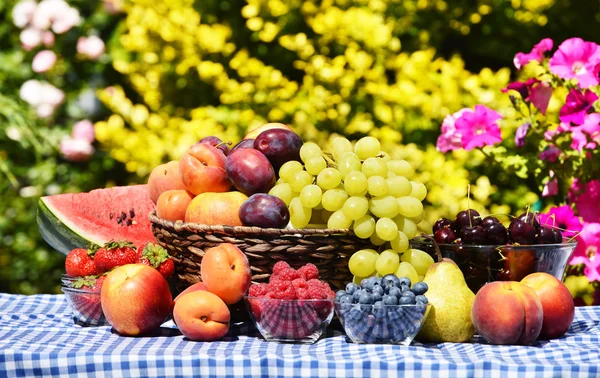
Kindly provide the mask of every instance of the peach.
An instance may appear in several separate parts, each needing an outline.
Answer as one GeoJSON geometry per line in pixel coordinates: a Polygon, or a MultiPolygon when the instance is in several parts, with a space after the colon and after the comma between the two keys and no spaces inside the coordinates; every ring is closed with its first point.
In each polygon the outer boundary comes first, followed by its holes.
{"type": "Polygon", "coordinates": [[[533,343],[537,338],[542,328],[543,320],[543,310],[541,301],[534,290],[530,287],[522,283],[513,281],[496,281],[485,285],[477,292],[471,311],[473,324],[477,332],[490,343],[503,345],[510,344],[528,345],[533,343]]]}
{"type": "Polygon", "coordinates": [[[216,225],[243,226],[239,216],[239,211],[242,204],[249,198],[241,192],[234,191],[223,193],[203,193],[195,197],[188,206],[185,215],[185,221],[190,222],[208,225],[216,225]]]}
{"type": "Polygon", "coordinates": [[[167,280],[155,268],[142,264],[129,264],[120,266],[108,273],[102,286],[101,295],[101,304],[105,317],[119,334],[133,336],[147,333],[156,329],[163,323],[171,312],[173,301],[167,280]]]}
{"type": "Polygon", "coordinates": [[[177,301],[177,300],[183,296],[184,295],[191,292],[198,291],[206,291],[206,285],[202,282],[198,282],[188,287],[175,297],[174,302],[175,305],[177,301]]]}
{"type": "Polygon", "coordinates": [[[199,143],[190,147],[184,154],[180,160],[179,166],[181,179],[186,189],[195,195],[207,192],[226,192],[231,188],[231,184],[227,176],[225,169],[226,156],[219,149],[209,144],[199,143]]]}
{"type": "Polygon", "coordinates": [[[167,190],[184,190],[185,186],[180,177],[179,161],[171,161],[165,164],[162,164],[154,168],[151,173],[148,180],[148,190],[149,196],[154,203],[156,204],[160,195],[167,190]]]}
{"type": "Polygon", "coordinates": [[[194,195],[186,190],[169,190],[164,192],[160,195],[156,205],[157,214],[160,218],[173,221],[184,220],[187,207],[194,197],[194,195]]]}
{"type": "Polygon", "coordinates": [[[202,259],[201,264],[201,277],[206,286],[207,290],[219,296],[225,303],[229,305],[237,303],[247,291],[251,283],[251,268],[247,256],[238,248],[232,244],[228,243],[223,243],[218,246],[208,249],[202,259]]]}
{"type": "Polygon", "coordinates": [[[188,339],[196,341],[213,341],[221,339],[228,332],[230,320],[230,313],[228,308],[224,302],[216,295],[207,291],[194,291],[181,296],[174,306],[173,312],[174,320],[180,330],[188,339]]]}
{"type": "Polygon", "coordinates": [[[571,325],[574,318],[574,302],[570,292],[564,284],[554,276],[547,273],[539,272],[530,274],[521,280],[522,283],[531,287],[537,294],[542,304],[543,310],[543,322],[541,331],[539,337],[543,339],[549,339],[559,337],[565,334],[571,325]]]}
{"type": "Polygon", "coordinates": [[[292,128],[287,125],[280,123],[268,123],[261,126],[255,128],[247,132],[243,139],[256,139],[256,137],[264,131],[271,129],[286,129],[291,131],[295,131],[292,128]]]}

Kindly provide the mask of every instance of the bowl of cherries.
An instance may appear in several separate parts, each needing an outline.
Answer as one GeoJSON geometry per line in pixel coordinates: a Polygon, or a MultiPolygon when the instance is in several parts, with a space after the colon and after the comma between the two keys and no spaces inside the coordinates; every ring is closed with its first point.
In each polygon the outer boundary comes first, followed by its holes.
{"type": "Polygon", "coordinates": [[[555,227],[540,224],[535,213],[527,212],[512,219],[507,227],[494,216],[481,216],[476,210],[468,209],[458,213],[454,219],[442,218],[436,221],[433,227],[433,237],[417,237],[411,241],[412,247],[426,251],[434,256],[434,242],[438,245],[442,255],[455,261],[460,268],[470,289],[476,293],[486,283],[494,281],[519,281],[529,274],[536,272],[546,272],[562,280],[567,264],[576,246],[576,242],[566,238],[561,230],[555,227]]]}

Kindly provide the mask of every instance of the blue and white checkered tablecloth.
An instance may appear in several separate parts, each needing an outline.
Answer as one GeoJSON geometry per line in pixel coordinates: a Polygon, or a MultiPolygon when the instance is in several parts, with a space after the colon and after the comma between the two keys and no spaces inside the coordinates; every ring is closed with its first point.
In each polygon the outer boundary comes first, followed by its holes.
{"type": "Polygon", "coordinates": [[[457,377],[464,376],[495,377],[512,377],[530,375],[549,377],[579,377],[600,376],[600,307],[577,308],[574,323],[565,337],[547,342],[539,342],[532,346],[502,346],[486,345],[477,336],[471,343],[455,344],[450,343],[403,346],[381,345],[360,345],[349,343],[337,324],[330,326],[326,335],[313,345],[280,344],[264,341],[254,329],[246,325],[235,325],[225,339],[219,342],[195,342],[186,340],[171,323],[165,323],[158,334],[152,337],[122,337],[113,332],[110,326],[84,327],[74,324],[70,309],[63,295],[45,295],[25,296],[0,294],[0,377],[45,376],[145,377],[166,376],[243,376],[321,377],[330,376],[383,377],[426,376],[457,377]]]}

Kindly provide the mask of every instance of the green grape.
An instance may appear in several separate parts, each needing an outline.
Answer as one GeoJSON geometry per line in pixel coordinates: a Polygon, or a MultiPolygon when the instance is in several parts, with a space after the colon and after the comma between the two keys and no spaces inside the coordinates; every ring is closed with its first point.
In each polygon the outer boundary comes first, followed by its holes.
{"type": "Polygon", "coordinates": [[[409,180],[402,176],[395,176],[393,177],[388,177],[386,180],[388,188],[388,194],[393,195],[391,196],[397,197],[408,196],[412,189],[412,187],[409,180]]]}
{"type": "Polygon", "coordinates": [[[419,224],[424,218],[424,212],[420,212],[422,213],[418,216],[416,217],[410,217],[408,218],[416,224],[419,224]]]}
{"type": "Polygon", "coordinates": [[[400,258],[397,252],[388,249],[380,253],[376,261],[376,270],[379,275],[383,276],[387,274],[392,274],[396,272],[399,266],[400,262],[400,258]]]}
{"type": "Polygon", "coordinates": [[[368,215],[366,215],[354,221],[353,230],[354,234],[358,237],[362,239],[366,239],[370,237],[374,234],[375,230],[375,222],[374,218],[368,215]]]}
{"type": "Polygon", "coordinates": [[[379,237],[384,240],[389,241],[393,240],[397,236],[398,228],[396,224],[392,219],[388,218],[379,218],[376,223],[376,232],[379,237]]]}
{"type": "Polygon", "coordinates": [[[313,176],[309,173],[305,171],[299,171],[294,174],[293,178],[289,181],[292,191],[300,193],[303,188],[313,183],[313,176]]]}
{"type": "Polygon", "coordinates": [[[364,249],[355,252],[350,258],[348,264],[349,269],[351,273],[355,276],[363,277],[367,277],[375,273],[376,267],[375,268],[376,261],[379,255],[375,250],[371,249],[364,249]]]}
{"type": "Polygon", "coordinates": [[[412,248],[414,249],[409,249],[403,253],[401,259],[403,262],[407,262],[413,266],[419,276],[424,276],[428,268],[434,263],[434,259],[427,253],[421,250],[412,248]]]}
{"type": "Polygon", "coordinates": [[[321,203],[322,195],[322,191],[320,187],[316,185],[312,184],[311,185],[305,186],[300,193],[299,197],[301,202],[304,207],[310,208],[314,208],[321,203]]]}
{"type": "Polygon", "coordinates": [[[341,137],[336,137],[331,143],[332,154],[335,161],[339,162],[340,157],[347,152],[353,152],[353,147],[351,143],[348,139],[341,137]]]}
{"type": "Polygon", "coordinates": [[[344,213],[349,219],[354,220],[361,218],[367,214],[369,205],[369,201],[365,197],[359,196],[352,196],[346,200],[342,209],[344,213]]]}
{"type": "Polygon", "coordinates": [[[403,232],[409,240],[414,238],[418,233],[418,229],[415,222],[401,215],[397,215],[397,216],[393,218],[394,223],[398,226],[398,230],[403,232]]]}
{"type": "Polygon", "coordinates": [[[411,282],[411,285],[415,283],[415,282],[419,282],[419,276],[413,266],[407,262],[406,262],[401,261],[399,265],[397,271],[396,269],[395,275],[400,278],[405,277],[409,278],[411,282]]]}
{"type": "Polygon", "coordinates": [[[338,210],[333,212],[329,218],[327,224],[327,228],[334,229],[349,229],[352,223],[352,220],[345,216],[343,210],[338,210]]]}
{"type": "Polygon", "coordinates": [[[368,193],[372,196],[377,197],[386,195],[388,192],[387,180],[383,177],[379,176],[372,176],[368,178],[368,193]]]}
{"type": "Polygon", "coordinates": [[[329,219],[333,212],[323,209],[321,209],[320,212],[320,219],[323,224],[327,224],[329,219]]]}
{"type": "Polygon", "coordinates": [[[331,211],[336,211],[341,209],[348,198],[349,197],[345,190],[341,189],[331,189],[324,192],[322,196],[322,204],[324,209],[331,211]]]}
{"type": "Polygon", "coordinates": [[[282,165],[279,171],[279,177],[287,182],[291,182],[293,180],[295,172],[303,171],[304,169],[303,165],[300,162],[292,160],[287,162],[282,165]]]}
{"type": "Polygon", "coordinates": [[[372,244],[376,246],[380,246],[386,243],[386,241],[382,239],[375,233],[369,238],[369,239],[372,244]]]}
{"type": "Polygon", "coordinates": [[[360,286],[360,282],[361,283],[363,279],[367,278],[369,277],[365,277],[353,276],[352,282],[360,286]]]}
{"type": "Polygon", "coordinates": [[[398,213],[399,208],[398,203],[396,198],[390,195],[386,196],[378,197],[372,197],[369,203],[369,211],[374,215],[380,218],[385,218],[383,217],[391,218],[395,217],[398,213]]]}
{"type": "Polygon", "coordinates": [[[275,196],[281,199],[288,207],[294,195],[294,194],[289,183],[283,183],[281,184],[275,185],[269,192],[268,194],[275,196]]]}
{"type": "Polygon", "coordinates": [[[363,137],[357,141],[354,147],[354,151],[361,160],[365,160],[371,157],[376,157],[379,153],[381,148],[380,143],[376,138],[372,137],[363,137]]]}
{"type": "Polygon", "coordinates": [[[290,219],[293,227],[297,229],[305,228],[309,223],[311,219],[312,215],[312,209],[303,206],[299,198],[297,196],[291,200],[289,207],[290,219]]]}
{"type": "Polygon", "coordinates": [[[284,179],[283,178],[279,178],[275,183],[275,185],[286,183],[284,179]]]}
{"type": "Polygon", "coordinates": [[[342,176],[344,177],[351,172],[356,171],[361,171],[361,167],[362,165],[360,160],[357,155],[352,152],[345,152],[340,158],[338,162],[338,169],[342,176]]]}
{"type": "Polygon", "coordinates": [[[317,183],[322,189],[327,190],[335,188],[341,183],[342,175],[337,169],[333,168],[326,168],[319,172],[317,178],[317,183]]]}
{"type": "Polygon", "coordinates": [[[376,158],[369,158],[364,161],[362,165],[361,170],[367,178],[373,176],[381,176],[386,177],[388,172],[386,164],[382,159],[376,158]]]}
{"type": "Polygon", "coordinates": [[[421,183],[413,181],[410,182],[412,189],[410,195],[410,196],[415,198],[419,200],[419,201],[423,201],[426,197],[427,193],[427,189],[425,185],[421,183]]]}
{"type": "Polygon", "coordinates": [[[409,240],[407,236],[401,231],[398,231],[398,235],[391,241],[390,240],[390,245],[393,250],[399,253],[403,253],[404,252],[408,249],[409,245],[409,240]]]}
{"type": "Polygon", "coordinates": [[[397,176],[402,176],[410,179],[414,174],[414,168],[405,160],[392,159],[386,163],[388,170],[393,173],[397,176]]]}
{"type": "Polygon", "coordinates": [[[350,196],[363,196],[367,193],[368,185],[368,181],[366,176],[362,172],[356,171],[348,173],[344,180],[344,188],[350,196]]]}
{"type": "Polygon", "coordinates": [[[300,151],[300,156],[301,160],[305,163],[312,157],[321,157],[323,154],[321,149],[316,143],[312,142],[306,142],[301,146],[300,151]]]}
{"type": "Polygon", "coordinates": [[[379,155],[380,155],[379,158],[385,163],[386,163],[391,160],[392,160],[391,156],[387,153],[383,151],[381,151],[379,155]]]}
{"type": "Polygon", "coordinates": [[[320,156],[317,156],[313,157],[309,157],[305,164],[306,171],[313,175],[318,175],[321,171],[327,167],[327,164],[324,158],[320,156]]]}
{"type": "Polygon", "coordinates": [[[408,218],[417,217],[423,212],[423,205],[421,201],[413,197],[407,196],[397,198],[398,207],[398,213],[408,218]]]}

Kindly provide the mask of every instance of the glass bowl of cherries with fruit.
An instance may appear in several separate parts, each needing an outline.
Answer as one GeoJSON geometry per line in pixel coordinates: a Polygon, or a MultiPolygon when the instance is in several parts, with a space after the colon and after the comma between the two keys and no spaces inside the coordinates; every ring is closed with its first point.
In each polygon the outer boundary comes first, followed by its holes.
{"type": "Polygon", "coordinates": [[[434,242],[438,245],[442,255],[455,261],[460,268],[470,289],[476,293],[486,283],[494,281],[519,281],[529,274],[536,272],[548,273],[562,280],[567,264],[576,246],[576,242],[563,236],[563,232],[555,227],[540,224],[536,214],[528,211],[512,219],[507,227],[494,216],[481,216],[476,210],[468,209],[458,213],[454,219],[441,218],[433,225],[433,237],[425,236],[415,238],[411,242],[412,247],[424,250],[434,256],[434,242]]]}

